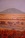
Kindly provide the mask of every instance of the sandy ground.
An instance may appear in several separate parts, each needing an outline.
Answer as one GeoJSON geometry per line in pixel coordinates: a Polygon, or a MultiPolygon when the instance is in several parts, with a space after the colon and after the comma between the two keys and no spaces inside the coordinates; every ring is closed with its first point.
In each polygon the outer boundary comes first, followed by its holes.
{"type": "Polygon", "coordinates": [[[22,31],[25,30],[25,14],[0,14],[0,29],[6,29],[13,30],[13,29],[22,31]],[[3,23],[1,22],[5,22],[5,24],[3,23]]]}

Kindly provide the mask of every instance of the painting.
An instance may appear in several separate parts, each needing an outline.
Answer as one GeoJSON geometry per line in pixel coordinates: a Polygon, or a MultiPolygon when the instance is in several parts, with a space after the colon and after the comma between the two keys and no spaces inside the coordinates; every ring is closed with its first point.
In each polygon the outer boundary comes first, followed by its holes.
{"type": "Polygon", "coordinates": [[[0,0],[0,38],[25,38],[25,0],[0,0]]]}

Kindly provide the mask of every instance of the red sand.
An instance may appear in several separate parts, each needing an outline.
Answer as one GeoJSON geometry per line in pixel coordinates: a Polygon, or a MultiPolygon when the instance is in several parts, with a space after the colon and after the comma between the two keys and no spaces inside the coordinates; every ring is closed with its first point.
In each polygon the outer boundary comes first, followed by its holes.
{"type": "MultiPolygon", "coordinates": [[[[20,24],[18,23],[18,26],[19,28],[22,28],[22,27],[25,28],[25,14],[0,14],[0,21],[2,23],[3,26],[4,24],[1,21],[5,21],[6,23],[8,23],[8,21],[10,22],[20,22],[20,24]],[[8,20],[8,19],[19,19],[19,20],[8,20]],[[2,19],[7,19],[7,20],[2,20],[2,19]],[[21,22],[23,22],[22,24],[21,22]]],[[[25,38],[25,29],[22,29],[23,31],[17,31],[17,30],[8,30],[7,28],[6,29],[5,28],[2,29],[2,28],[0,28],[0,38],[25,38]]],[[[17,26],[17,24],[16,25],[14,24],[13,26],[15,25],[15,26],[17,26]]],[[[7,26],[7,25],[5,24],[7,26]]],[[[1,25],[1,24],[0,24],[1,25]]],[[[12,29],[12,28],[11,29],[12,29]]]]}
{"type": "Polygon", "coordinates": [[[7,30],[3,29],[5,30],[0,30],[0,38],[25,38],[25,31],[20,32],[22,31],[11,30],[7,30]]]}

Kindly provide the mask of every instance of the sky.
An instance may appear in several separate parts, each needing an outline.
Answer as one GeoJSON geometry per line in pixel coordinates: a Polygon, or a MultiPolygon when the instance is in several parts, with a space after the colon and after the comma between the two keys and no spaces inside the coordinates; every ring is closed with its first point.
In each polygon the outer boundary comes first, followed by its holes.
{"type": "Polygon", "coordinates": [[[0,0],[0,12],[5,10],[9,8],[15,8],[20,10],[24,12],[25,12],[25,0],[0,0]]]}

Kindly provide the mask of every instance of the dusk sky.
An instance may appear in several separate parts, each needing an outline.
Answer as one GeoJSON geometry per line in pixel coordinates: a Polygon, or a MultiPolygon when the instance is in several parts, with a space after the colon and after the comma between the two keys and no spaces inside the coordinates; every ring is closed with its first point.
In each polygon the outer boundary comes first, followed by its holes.
{"type": "Polygon", "coordinates": [[[15,8],[20,10],[24,12],[25,12],[25,0],[0,0],[0,12],[9,8],[15,8]]]}

